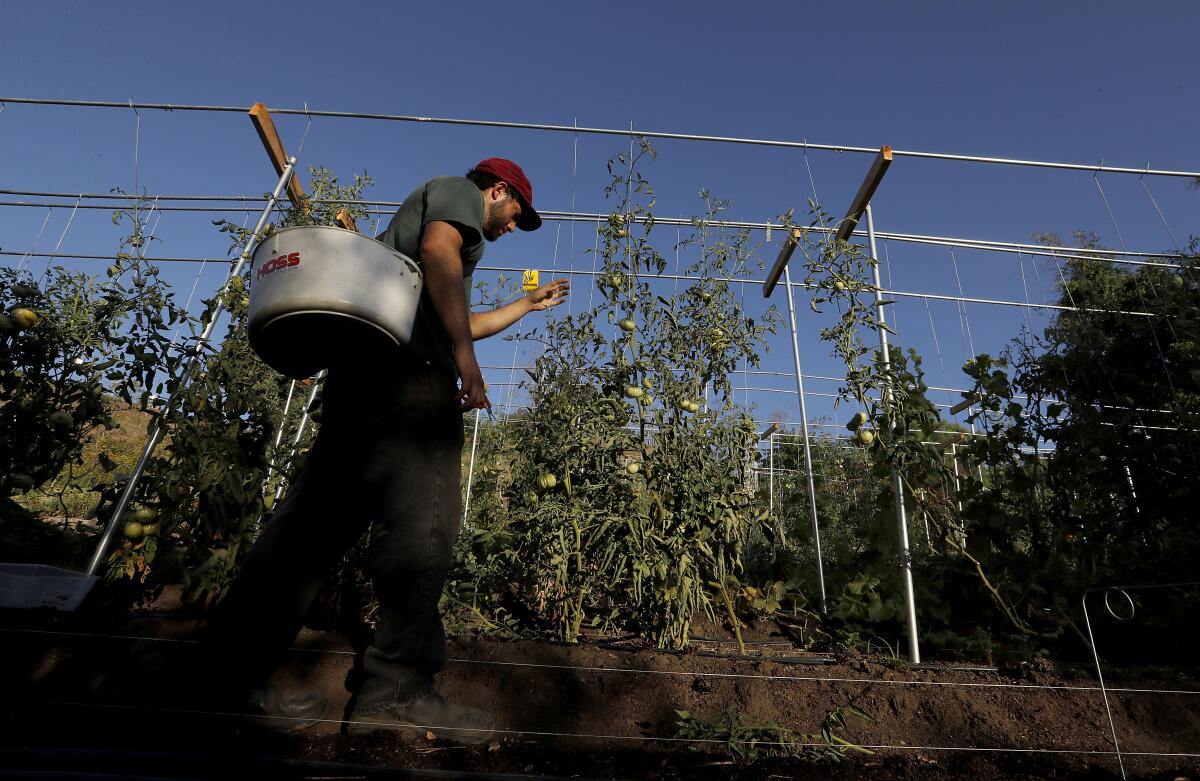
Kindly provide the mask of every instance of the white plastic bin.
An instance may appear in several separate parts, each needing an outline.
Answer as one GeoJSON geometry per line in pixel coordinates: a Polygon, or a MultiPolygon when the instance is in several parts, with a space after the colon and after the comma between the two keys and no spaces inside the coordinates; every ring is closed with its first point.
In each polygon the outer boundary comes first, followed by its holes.
{"type": "Polygon", "coordinates": [[[13,563],[0,563],[0,608],[39,608],[46,607],[67,611],[75,610],[97,581],[99,577],[48,565],[13,563]]]}

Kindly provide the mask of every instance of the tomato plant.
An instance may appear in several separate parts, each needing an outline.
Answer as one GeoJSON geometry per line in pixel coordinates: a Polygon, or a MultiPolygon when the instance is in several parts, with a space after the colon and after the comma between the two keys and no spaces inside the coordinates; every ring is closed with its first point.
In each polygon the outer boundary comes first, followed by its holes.
{"type": "Polygon", "coordinates": [[[652,278],[665,270],[665,261],[651,240],[653,191],[638,169],[654,152],[644,140],[635,156],[619,155],[609,163],[613,179],[607,193],[619,200],[606,224],[601,225],[603,267],[596,276],[603,301],[591,310],[555,320],[525,337],[544,348],[530,373],[531,408],[507,434],[502,457],[511,473],[503,519],[489,518],[490,537],[502,530],[510,547],[489,575],[476,555],[471,558],[480,592],[487,577],[494,591],[508,591],[507,603],[563,640],[576,641],[584,626],[625,627],[672,648],[686,645],[692,617],[698,612],[732,612],[730,587],[741,567],[740,550],[751,532],[763,526],[766,515],[755,510],[747,478],[754,432],[743,429],[743,414],[730,397],[729,374],[745,359],[756,365],[763,334],[774,325],[773,311],[762,324],[743,315],[725,279],[745,271],[753,252],[747,232],[728,231],[714,224],[725,204],[705,194],[706,215],[693,221],[701,257],[688,271],[700,281],[667,297],[653,293],[652,278]],[[530,492],[547,475],[558,475],[558,490],[530,492]],[[704,415],[695,399],[708,397],[704,415]]]}

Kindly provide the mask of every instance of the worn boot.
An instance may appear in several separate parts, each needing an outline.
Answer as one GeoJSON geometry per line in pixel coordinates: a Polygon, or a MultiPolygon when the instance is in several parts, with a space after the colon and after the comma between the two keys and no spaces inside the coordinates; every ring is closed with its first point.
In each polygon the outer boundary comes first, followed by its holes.
{"type": "Polygon", "coordinates": [[[435,691],[429,690],[402,704],[365,713],[356,709],[342,727],[345,734],[359,735],[381,730],[396,729],[408,729],[431,733],[437,738],[467,745],[487,743],[494,735],[494,718],[483,711],[451,703],[435,691]]]}
{"type": "Polygon", "coordinates": [[[242,703],[238,711],[250,717],[256,725],[275,732],[286,734],[295,733],[313,726],[322,720],[329,704],[328,698],[313,692],[305,691],[287,692],[273,686],[267,686],[254,690],[242,703]]]}

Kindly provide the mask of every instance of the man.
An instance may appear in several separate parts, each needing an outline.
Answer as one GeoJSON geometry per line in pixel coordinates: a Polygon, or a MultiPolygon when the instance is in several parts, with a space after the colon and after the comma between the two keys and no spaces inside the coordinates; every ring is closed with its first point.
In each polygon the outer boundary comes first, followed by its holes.
{"type": "Polygon", "coordinates": [[[392,725],[419,725],[460,743],[486,741],[493,727],[489,715],[446,702],[433,688],[433,677],[446,661],[445,637],[437,608],[461,517],[462,412],[490,406],[472,341],[496,334],[530,312],[548,309],[566,300],[570,283],[561,278],[491,312],[471,313],[468,308],[471,279],[486,244],[518,228],[536,231],[542,220],[533,207],[533,189],[522,169],[509,160],[489,157],[462,177],[439,177],[426,182],[407,197],[380,239],[418,262],[425,281],[409,346],[394,355],[382,355],[373,364],[332,366],[323,391],[322,425],[305,467],[246,558],[235,583],[210,623],[208,649],[237,673],[225,683],[251,695],[242,707],[282,726],[316,723],[327,703],[316,695],[286,695],[263,684],[300,628],[326,572],[370,526],[369,555],[364,563],[379,602],[378,626],[361,660],[362,681],[349,706],[349,731],[392,725]]]}

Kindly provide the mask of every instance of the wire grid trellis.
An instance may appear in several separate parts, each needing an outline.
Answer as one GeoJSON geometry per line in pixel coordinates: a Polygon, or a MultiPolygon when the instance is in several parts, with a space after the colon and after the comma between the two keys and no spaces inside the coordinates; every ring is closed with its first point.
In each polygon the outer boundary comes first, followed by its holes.
{"type": "MultiPolygon", "coordinates": [[[[970,353],[974,355],[974,346],[966,307],[969,303],[974,304],[1018,307],[1028,321],[1029,311],[1039,309],[1053,311],[1104,311],[1082,309],[1078,307],[1045,303],[1048,297],[1043,285],[1043,303],[1030,302],[1028,287],[1024,275],[1024,256],[1048,256],[1053,258],[1061,276],[1062,272],[1059,262],[1063,259],[1124,263],[1136,266],[1143,265],[1160,266],[1170,268],[1185,268],[1181,262],[1183,254],[1178,251],[1178,244],[1170,227],[1143,180],[1138,179],[1162,219],[1166,229],[1177,249],[1176,254],[1131,251],[1127,249],[1115,216],[1098,178],[1099,171],[1121,173],[1138,173],[1142,175],[1176,176],[1181,175],[1196,176],[1188,172],[1130,170],[1107,168],[1101,163],[1098,168],[1061,164],[1048,164],[1048,167],[1093,171],[1095,184],[1122,245],[1122,251],[1050,250],[1043,247],[1012,242],[989,242],[978,240],[904,234],[877,234],[886,241],[884,245],[890,288],[896,287],[892,284],[892,265],[887,240],[906,242],[931,246],[949,246],[959,295],[936,294],[930,291],[906,291],[890,290],[884,291],[885,295],[903,298],[907,297],[921,300],[926,307],[932,335],[936,344],[938,340],[932,314],[928,309],[930,300],[952,302],[958,311],[965,341],[970,353]],[[1021,278],[1024,291],[1024,301],[967,296],[959,271],[957,259],[954,252],[956,248],[1016,254],[1020,265],[1021,278]],[[1146,258],[1156,258],[1152,262],[1146,258]]],[[[62,254],[58,253],[76,212],[80,209],[100,208],[107,209],[112,207],[81,203],[85,198],[85,194],[40,194],[49,197],[56,195],[76,198],[70,217],[52,253],[35,253],[36,248],[54,207],[47,204],[36,205],[49,211],[29,252],[4,252],[3,255],[20,255],[23,263],[34,257],[111,260],[111,255],[62,254]]],[[[578,151],[578,133],[601,132],[596,129],[582,129],[577,124],[573,127],[575,134],[572,168],[572,194],[571,211],[562,213],[544,212],[546,219],[568,220],[571,224],[570,247],[567,273],[573,275],[587,275],[593,278],[598,272],[594,264],[591,272],[576,270],[574,264],[575,237],[574,233],[575,223],[581,221],[598,223],[607,215],[592,215],[580,214],[575,211],[574,194],[574,180],[578,151]]],[[[923,155],[919,153],[897,153],[981,162],[1039,165],[1043,164],[1027,161],[1012,161],[964,156],[940,155],[923,155]]],[[[238,207],[212,206],[170,206],[160,205],[156,196],[154,207],[160,212],[169,210],[236,211],[238,207]]],[[[785,389],[759,388],[750,386],[747,368],[743,367],[743,384],[741,388],[747,400],[750,391],[778,393],[796,393],[785,389]]],[[[834,147],[805,144],[801,146],[814,195],[816,188],[808,158],[807,151],[810,146],[814,149],[829,149],[834,147]]],[[[351,116],[347,113],[337,112],[309,112],[306,104],[304,112],[308,119],[305,131],[306,136],[314,115],[333,116],[351,116]]],[[[501,386],[507,386],[509,399],[503,407],[506,418],[514,407],[511,396],[516,383],[510,379],[510,383],[492,383],[501,386]]],[[[677,254],[676,273],[672,275],[659,275],[659,279],[673,280],[677,288],[680,282],[689,280],[688,275],[679,273],[677,254]]],[[[198,262],[202,264],[212,260],[204,258],[155,258],[154,262],[198,262]]],[[[706,141],[735,141],[735,139],[719,139],[710,137],[658,134],[657,137],[675,137],[706,141]]],[[[967,750],[983,751],[996,750],[977,747],[923,747],[929,750],[967,750]]],[[[790,676],[754,676],[747,676],[773,679],[836,680],[844,681],[848,679],[803,678],[790,676]]],[[[1148,301],[1145,311],[1133,311],[1121,313],[1133,316],[1155,316],[1154,312],[1148,301]]],[[[518,272],[522,269],[497,266],[480,266],[481,270],[509,272],[518,272]]],[[[734,223],[729,225],[739,225],[770,232],[771,224],[734,223]]],[[[544,129],[551,126],[526,126],[513,123],[477,123],[490,125],[544,129]]],[[[197,201],[207,198],[214,200],[228,200],[215,196],[185,197],[176,195],[180,200],[197,201]]],[[[808,390],[805,395],[832,398],[837,395],[808,390]]],[[[551,265],[556,268],[558,259],[558,233],[556,233],[554,257],[551,265]]],[[[517,355],[514,349],[513,362],[508,368],[511,378],[517,366],[517,355]]],[[[137,144],[135,140],[135,191],[138,183],[137,144]]],[[[945,389],[948,394],[955,391],[966,393],[965,389],[951,388],[948,376],[945,389]]],[[[1155,754],[1148,751],[1149,756],[1198,756],[1193,754],[1155,754]]],[[[633,137],[637,135],[631,125],[629,131],[610,131],[633,137]]],[[[741,283],[743,299],[746,279],[731,279],[727,281],[741,283]]],[[[19,206],[33,206],[36,204],[13,203],[0,203],[0,205],[19,206]]],[[[844,151],[876,151],[847,147],[839,147],[844,151]]],[[[486,663],[476,660],[452,660],[464,663],[486,663]]],[[[671,218],[656,220],[667,225],[673,224],[671,218]]],[[[138,104],[140,107],[161,108],[161,105],[138,104]]],[[[399,203],[376,202],[382,206],[395,206],[399,203]]],[[[587,670],[608,671],[604,668],[574,668],[587,670]]],[[[837,427],[830,424],[812,424],[816,427],[837,427]]],[[[1039,749],[1007,749],[1015,751],[1039,751],[1039,749]]],[[[34,193],[16,193],[12,191],[0,191],[12,194],[30,195],[34,193]]],[[[1179,691],[1170,693],[1196,694],[1196,692],[1179,691]]],[[[676,226],[684,224],[682,218],[677,218],[676,226]]],[[[534,733],[543,735],[566,734],[570,733],[534,733]]],[[[1121,756],[1119,748],[1114,752],[1119,760],[1121,756]]],[[[140,139],[140,114],[137,134],[140,139]]],[[[388,212],[380,208],[376,213],[383,214],[388,212]]],[[[610,672],[632,672],[627,670],[614,670],[610,672]]],[[[137,110],[130,100],[128,107],[137,110]]],[[[919,682],[886,682],[900,684],[919,682]]],[[[902,748],[898,747],[880,746],[877,748],[902,748]]],[[[943,360],[938,346],[939,361],[943,360]]],[[[1079,752],[1084,753],[1111,753],[1107,752],[1079,752]]],[[[554,667],[550,665],[533,665],[544,667],[554,667]]],[[[940,682],[922,682],[936,685],[940,682]]],[[[163,196],[161,200],[166,200],[171,196],[163,196]]],[[[656,134],[641,134],[654,137],[656,134]]],[[[947,408],[950,404],[938,405],[947,408]]],[[[1035,274],[1038,268],[1033,264],[1035,274]]],[[[1037,279],[1041,285],[1040,274],[1037,279]]],[[[944,361],[942,369],[945,376],[944,361]]],[[[1071,689],[1080,687],[1061,687],[1071,689]]],[[[252,207],[242,206],[247,210],[252,207]]]]}

